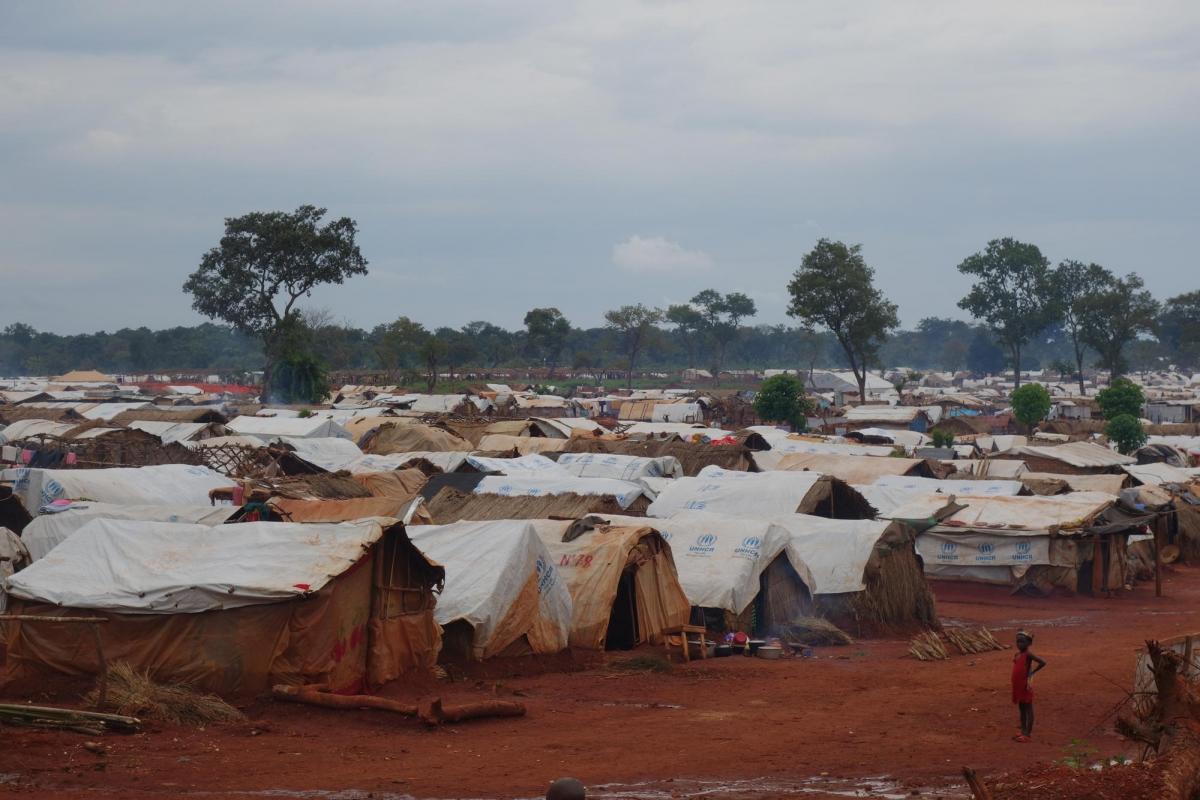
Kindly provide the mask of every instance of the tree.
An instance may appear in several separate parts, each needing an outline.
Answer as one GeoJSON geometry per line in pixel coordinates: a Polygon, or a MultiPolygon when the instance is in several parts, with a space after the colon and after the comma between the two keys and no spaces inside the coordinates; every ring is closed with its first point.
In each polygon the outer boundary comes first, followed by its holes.
{"type": "Polygon", "coordinates": [[[1118,378],[1110,383],[1108,387],[1098,393],[1096,399],[1106,420],[1112,420],[1121,415],[1128,415],[1140,419],[1145,401],[1144,394],[1140,386],[1125,378],[1118,378]]]}
{"type": "Polygon", "coordinates": [[[448,327],[440,327],[433,333],[444,346],[444,360],[453,381],[457,368],[467,365],[477,354],[473,342],[461,331],[448,327]]]}
{"type": "Polygon", "coordinates": [[[1089,301],[1111,284],[1114,278],[1110,271],[1094,263],[1088,264],[1073,260],[1063,260],[1053,272],[1053,283],[1059,306],[1064,330],[1072,344],[1080,395],[1085,397],[1084,374],[1084,359],[1086,348],[1084,337],[1084,322],[1089,301]]]}
{"type": "Polygon", "coordinates": [[[473,321],[464,326],[462,331],[484,362],[485,367],[496,368],[513,354],[512,334],[496,325],[485,321],[473,321]]]}
{"type": "Polygon", "coordinates": [[[712,372],[715,380],[719,381],[720,374],[723,369],[728,346],[738,338],[741,319],[756,315],[757,311],[754,301],[747,295],[735,292],[724,295],[714,289],[706,289],[697,293],[690,302],[701,318],[700,329],[712,345],[711,354],[713,358],[712,372]]]}
{"type": "Polygon", "coordinates": [[[821,327],[831,332],[843,350],[858,384],[860,400],[866,400],[866,378],[869,367],[878,360],[879,349],[891,331],[899,326],[896,305],[887,300],[873,284],[874,271],[866,263],[861,254],[861,245],[850,246],[822,238],[805,257],[788,286],[791,300],[787,313],[799,319],[806,328],[821,327]]]}
{"type": "Polygon", "coordinates": [[[427,334],[419,346],[418,353],[424,368],[424,376],[428,393],[433,395],[439,376],[439,365],[446,358],[448,347],[446,343],[434,335],[427,334]]]}
{"type": "Polygon", "coordinates": [[[1051,407],[1051,400],[1047,390],[1041,383],[1030,383],[1019,387],[1013,391],[1011,399],[1014,416],[1031,431],[1035,425],[1046,417],[1051,407]]]}
{"type": "Polygon", "coordinates": [[[996,345],[989,331],[985,328],[977,328],[968,347],[967,360],[967,369],[976,374],[992,374],[999,373],[1005,366],[1004,352],[996,345]]]}
{"type": "Polygon", "coordinates": [[[523,318],[529,343],[550,368],[549,375],[553,376],[554,370],[571,330],[570,323],[556,307],[531,309],[523,318]]]}
{"type": "Polygon", "coordinates": [[[633,373],[637,358],[642,349],[657,332],[656,325],[665,319],[665,313],[660,309],[647,307],[640,303],[636,305],[626,305],[605,313],[606,327],[615,332],[621,337],[627,361],[627,387],[632,388],[633,373]]]}
{"type": "Polygon", "coordinates": [[[802,380],[787,374],[779,374],[764,380],[754,400],[755,411],[763,421],[789,424],[794,430],[801,431],[806,428],[806,419],[813,409],[811,401],[806,397],[802,380]]]}
{"type": "Polygon", "coordinates": [[[687,361],[686,365],[689,369],[695,367],[696,341],[704,327],[705,319],[703,315],[690,304],[675,304],[669,306],[666,313],[666,320],[674,325],[679,338],[683,341],[686,352],[687,361]]]}
{"type": "Polygon", "coordinates": [[[1160,305],[1144,287],[1143,279],[1131,273],[1124,278],[1113,278],[1099,290],[1085,297],[1081,304],[1081,337],[1100,355],[1100,365],[1110,371],[1110,380],[1119,376],[1126,368],[1123,351],[1139,334],[1153,332],[1160,305]]]}
{"type": "Polygon", "coordinates": [[[1172,357],[1180,364],[1193,366],[1200,365],[1200,290],[1169,298],[1165,303],[1158,320],[1158,336],[1163,345],[1170,349],[1172,357]]]}
{"type": "Polygon", "coordinates": [[[429,334],[423,325],[405,317],[401,317],[391,323],[379,326],[372,333],[375,353],[381,367],[390,371],[406,371],[413,370],[420,359],[420,350],[429,334]]]}
{"type": "Polygon", "coordinates": [[[1107,422],[1104,429],[1105,435],[1111,443],[1115,444],[1119,452],[1126,455],[1130,455],[1147,443],[1147,436],[1138,417],[1128,414],[1120,414],[1107,422]]]}
{"type": "Polygon", "coordinates": [[[1048,261],[1035,245],[1023,243],[1010,238],[989,241],[985,251],[972,255],[959,264],[958,269],[962,274],[976,277],[976,281],[969,293],[957,304],[990,327],[998,343],[1008,351],[1014,372],[1014,387],[1020,387],[1022,350],[1032,338],[1058,319],[1060,314],[1048,261]]]}
{"type": "Polygon", "coordinates": [[[356,243],[357,224],[346,216],[317,227],[328,210],[304,204],[294,212],[255,212],[225,220],[225,233],[218,246],[208,251],[182,288],[193,297],[193,309],[210,318],[224,320],[242,332],[261,338],[265,355],[264,384],[270,385],[271,374],[282,353],[285,338],[297,315],[296,303],[320,284],[341,284],[349,277],[367,274],[367,263],[356,243]]]}

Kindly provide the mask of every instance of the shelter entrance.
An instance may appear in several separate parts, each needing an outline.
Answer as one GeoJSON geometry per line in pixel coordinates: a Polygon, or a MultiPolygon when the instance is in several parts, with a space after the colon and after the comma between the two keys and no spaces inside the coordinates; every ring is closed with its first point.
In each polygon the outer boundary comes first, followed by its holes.
{"type": "Polygon", "coordinates": [[[640,638],[637,621],[635,574],[635,568],[627,568],[622,573],[618,584],[616,596],[609,619],[605,640],[605,650],[630,650],[636,646],[640,638]]]}

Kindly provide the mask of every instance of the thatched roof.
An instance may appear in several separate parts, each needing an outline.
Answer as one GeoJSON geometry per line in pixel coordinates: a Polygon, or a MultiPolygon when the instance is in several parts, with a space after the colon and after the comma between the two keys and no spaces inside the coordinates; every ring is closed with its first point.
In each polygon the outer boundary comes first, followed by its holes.
{"type": "Polygon", "coordinates": [[[71,407],[34,407],[23,405],[0,405],[0,424],[9,424],[24,419],[43,419],[57,422],[86,421],[84,417],[77,412],[71,407]]]}
{"type": "Polygon", "coordinates": [[[344,472],[299,475],[277,478],[269,481],[269,492],[273,497],[297,499],[345,499],[371,497],[371,492],[348,473],[344,472]]]}
{"type": "MultiPolygon", "coordinates": [[[[564,452],[581,453],[611,453],[643,457],[673,456],[678,459],[687,477],[696,476],[703,467],[711,465],[734,471],[746,471],[754,469],[751,459],[752,450],[744,445],[714,445],[683,442],[676,439],[653,439],[640,441],[628,440],[612,440],[587,437],[576,437],[571,439],[564,452]]],[[[544,453],[549,459],[557,456],[553,453],[544,453]]]]}
{"type": "Polygon", "coordinates": [[[448,486],[440,490],[427,504],[427,509],[436,524],[446,524],[463,520],[480,521],[511,519],[577,519],[590,514],[602,514],[644,516],[647,502],[644,497],[640,498],[628,509],[623,510],[612,496],[567,494],[532,496],[511,496],[467,493],[448,486]]]}
{"type": "Polygon", "coordinates": [[[217,423],[223,424],[229,420],[217,409],[211,406],[178,406],[166,408],[151,408],[137,409],[121,412],[112,418],[112,423],[124,425],[132,421],[160,421],[177,423],[182,422],[217,423]]]}

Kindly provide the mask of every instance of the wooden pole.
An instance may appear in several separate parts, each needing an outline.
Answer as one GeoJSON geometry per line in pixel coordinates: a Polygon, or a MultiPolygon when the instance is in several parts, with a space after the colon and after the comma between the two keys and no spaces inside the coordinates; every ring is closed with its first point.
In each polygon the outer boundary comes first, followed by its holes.
{"type": "Polygon", "coordinates": [[[1098,533],[1094,535],[1093,544],[1093,563],[1091,592],[1092,596],[1098,596],[1102,588],[1103,580],[1103,554],[1101,548],[1101,537],[1098,533]]]}
{"type": "Polygon", "coordinates": [[[1155,591],[1156,597],[1162,597],[1162,577],[1163,563],[1161,555],[1162,540],[1161,531],[1161,517],[1156,517],[1154,521],[1154,543],[1155,565],[1155,591]]]}

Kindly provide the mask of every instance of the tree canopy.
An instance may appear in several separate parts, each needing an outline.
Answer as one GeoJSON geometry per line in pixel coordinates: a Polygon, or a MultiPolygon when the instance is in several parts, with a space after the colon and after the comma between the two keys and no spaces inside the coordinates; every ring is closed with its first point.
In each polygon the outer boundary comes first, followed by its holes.
{"type": "Polygon", "coordinates": [[[656,325],[662,322],[665,317],[664,312],[657,308],[649,308],[640,303],[636,305],[626,305],[605,313],[606,326],[620,336],[627,361],[627,387],[632,388],[633,373],[637,358],[645,345],[657,332],[656,325]]]}
{"type": "Polygon", "coordinates": [[[1022,351],[1031,339],[1059,318],[1060,309],[1048,261],[1037,246],[1008,238],[991,240],[984,251],[970,256],[958,265],[960,273],[976,278],[970,291],[957,305],[987,324],[1001,346],[1007,349],[1014,372],[1014,385],[1020,387],[1022,351]]]}
{"type": "Polygon", "coordinates": [[[526,313],[524,320],[529,344],[537,356],[545,360],[552,374],[560,358],[571,330],[571,324],[556,307],[535,308],[526,313]]]}
{"type": "Polygon", "coordinates": [[[787,374],[779,374],[764,380],[754,399],[754,409],[763,421],[789,424],[796,432],[806,429],[806,418],[813,408],[811,401],[806,397],[802,381],[795,377],[787,374]]]}
{"type": "Polygon", "coordinates": [[[1140,334],[1153,332],[1160,305],[1144,287],[1143,279],[1131,273],[1123,278],[1111,277],[1097,290],[1085,296],[1081,302],[1081,337],[1100,355],[1100,365],[1110,371],[1110,378],[1116,378],[1128,368],[1123,352],[1140,334]]]}
{"type": "Polygon", "coordinates": [[[1170,350],[1174,351],[1179,362],[1184,365],[1200,366],[1200,289],[1172,297],[1164,303],[1158,321],[1157,331],[1160,339],[1170,350]]]}
{"type": "Polygon", "coordinates": [[[1031,430],[1037,423],[1045,419],[1051,408],[1051,400],[1047,389],[1041,383],[1028,383],[1015,389],[1011,398],[1013,413],[1017,420],[1031,430]]]}
{"type": "Polygon", "coordinates": [[[879,350],[890,332],[899,326],[896,305],[887,300],[873,284],[874,271],[867,265],[861,253],[861,245],[848,246],[841,242],[821,239],[805,257],[788,286],[791,297],[788,314],[799,319],[806,328],[823,328],[832,333],[844,352],[858,384],[860,398],[866,399],[865,387],[867,370],[878,360],[879,350]]]}
{"type": "Polygon", "coordinates": [[[1063,329],[1071,341],[1080,396],[1086,394],[1083,375],[1086,349],[1084,326],[1089,313],[1089,304],[1113,279],[1111,272],[1094,263],[1086,264],[1073,260],[1063,260],[1053,272],[1053,286],[1060,309],[1063,329]]]}
{"type": "Polygon", "coordinates": [[[1104,433],[1111,443],[1115,444],[1119,452],[1126,455],[1130,455],[1147,443],[1147,436],[1138,417],[1128,414],[1121,414],[1106,422],[1104,433]]]}
{"type": "Polygon", "coordinates": [[[1111,420],[1118,416],[1129,415],[1137,418],[1141,417],[1145,398],[1141,387],[1126,378],[1119,378],[1112,381],[1108,387],[1098,393],[1096,399],[1106,419],[1111,420]]]}

